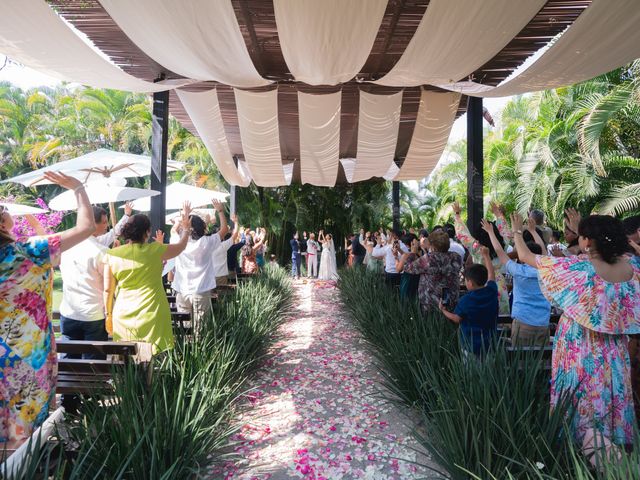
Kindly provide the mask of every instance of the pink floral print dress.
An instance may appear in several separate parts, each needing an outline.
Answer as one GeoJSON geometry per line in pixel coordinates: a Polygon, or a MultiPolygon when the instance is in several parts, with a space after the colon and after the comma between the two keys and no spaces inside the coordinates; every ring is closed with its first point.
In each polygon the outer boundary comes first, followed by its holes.
{"type": "Polygon", "coordinates": [[[52,267],[60,263],[60,235],[48,237],[34,237],[0,247],[0,443],[8,442],[17,443],[28,438],[32,433],[47,417],[50,403],[54,400],[57,371],[57,361],[54,337],[50,319],[52,293],[51,276],[52,267]]]}
{"type": "Polygon", "coordinates": [[[618,444],[632,444],[635,421],[634,408],[630,377],[630,361],[627,348],[627,334],[640,333],[640,262],[637,258],[630,260],[634,273],[630,281],[617,283],[606,282],[597,273],[586,255],[567,257],[536,256],[540,284],[542,291],[549,300],[557,303],[564,310],[556,332],[552,361],[551,408],[563,399],[563,392],[575,392],[572,398],[571,427],[575,439],[580,442],[591,428],[618,444]]]}

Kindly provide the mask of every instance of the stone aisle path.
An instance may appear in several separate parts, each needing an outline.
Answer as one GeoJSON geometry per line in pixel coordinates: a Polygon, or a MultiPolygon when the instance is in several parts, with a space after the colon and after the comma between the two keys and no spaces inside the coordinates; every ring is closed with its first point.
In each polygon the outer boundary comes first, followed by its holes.
{"type": "Polygon", "coordinates": [[[213,478],[257,480],[300,478],[322,480],[362,478],[371,479],[399,479],[440,478],[431,471],[411,462],[417,461],[422,464],[430,462],[426,455],[416,453],[418,445],[411,437],[411,427],[406,425],[409,421],[398,408],[382,399],[380,383],[381,379],[361,338],[345,317],[336,288],[329,282],[298,282],[295,286],[297,300],[295,314],[281,328],[282,339],[274,346],[272,355],[251,383],[246,408],[240,419],[241,431],[233,437],[232,449],[242,458],[237,463],[228,462],[213,478]]]}

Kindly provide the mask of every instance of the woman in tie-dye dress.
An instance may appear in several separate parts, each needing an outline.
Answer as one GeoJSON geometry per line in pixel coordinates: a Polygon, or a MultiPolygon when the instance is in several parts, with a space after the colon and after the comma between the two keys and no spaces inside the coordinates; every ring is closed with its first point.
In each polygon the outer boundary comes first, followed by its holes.
{"type": "Polygon", "coordinates": [[[626,255],[627,242],[621,222],[610,216],[593,215],[577,222],[575,229],[579,234],[580,247],[587,255],[567,257],[536,256],[530,252],[522,238],[522,219],[516,216],[511,218],[516,249],[521,260],[538,269],[541,288],[549,300],[557,303],[563,310],[556,334],[552,361],[551,406],[555,407],[567,392],[575,392],[572,398],[571,430],[576,440],[581,443],[586,451],[593,451],[594,445],[621,444],[632,444],[635,418],[630,380],[630,363],[627,347],[627,334],[640,333],[640,262],[626,255]]]}
{"type": "Polygon", "coordinates": [[[55,343],[50,320],[51,304],[51,269],[59,263],[60,253],[87,238],[96,231],[91,208],[82,184],[74,178],[58,173],[49,173],[44,176],[52,182],[75,191],[79,207],[76,227],[50,237],[34,237],[17,243],[11,235],[13,220],[5,208],[0,208],[0,448],[14,449],[32,434],[33,430],[44,421],[55,394],[57,367],[55,343]]]}

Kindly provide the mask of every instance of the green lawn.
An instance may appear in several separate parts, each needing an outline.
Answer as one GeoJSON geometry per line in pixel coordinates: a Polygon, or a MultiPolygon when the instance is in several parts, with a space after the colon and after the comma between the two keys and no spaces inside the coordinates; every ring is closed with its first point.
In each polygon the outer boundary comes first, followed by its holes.
{"type": "Polygon", "coordinates": [[[58,311],[62,298],[62,282],[61,275],[59,270],[54,270],[53,294],[53,311],[58,311]]]}

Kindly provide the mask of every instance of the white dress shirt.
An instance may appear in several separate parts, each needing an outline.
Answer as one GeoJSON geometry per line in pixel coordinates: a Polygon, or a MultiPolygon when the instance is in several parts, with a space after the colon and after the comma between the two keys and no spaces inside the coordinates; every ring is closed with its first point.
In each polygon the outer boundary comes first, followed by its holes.
{"type": "MultiPolygon", "coordinates": [[[[385,246],[378,245],[373,249],[372,256],[377,257],[384,257],[385,265],[385,273],[398,273],[396,269],[396,262],[397,258],[393,255],[393,245],[391,244],[389,245],[383,245],[385,246]]],[[[409,253],[409,248],[403,243],[399,241],[400,250],[404,253],[409,253]]]]}
{"type": "Polygon", "coordinates": [[[230,237],[226,240],[222,241],[218,247],[214,250],[213,255],[213,261],[214,265],[215,275],[217,277],[227,276],[229,274],[227,260],[227,253],[229,249],[233,243],[233,237],[230,237]]]}
{"type": "MultiPolygon", "coordinates": [[[[216,287],[216,271],[214,263],[214,252],[221,244],[220,236],[217,233],[209,236],[204,236],[196,240],[190,238],[184,251],[176,258],[175,265],[175,275],[172,285],[173,289],[182,294],[192,294],[208,292],[216,287]]],[[[172,241],[178,236],[172,236],[172,241]]]]}
{"type": "Polygon", "coordinates": [[[98,243],[105,247],[110,248],[115,241],[116,237],[120,235],[124,226],[128,222],[129,216],[125,214],[115,226],[114,228],[110,230],[105,234],[94,237],[98,243]]]}
{"type": "Polygon", "coordinates": [[[104,255],[107,250],[96,238],[92,236],[62,253],[60,267],[63,283],[63,295],[60,307],[60,314],[65,317],[80,321],[93,321],[105,319],[103,292],[104,255]]]}
{"type": "Polygon", "coordinates": [[[451,252],[457,253],[460,257],[464,265],[465,252],[466,254],[464,247],[459,243],[455,241],[450,239],[450,247],[448,251],[451,252]]]}

